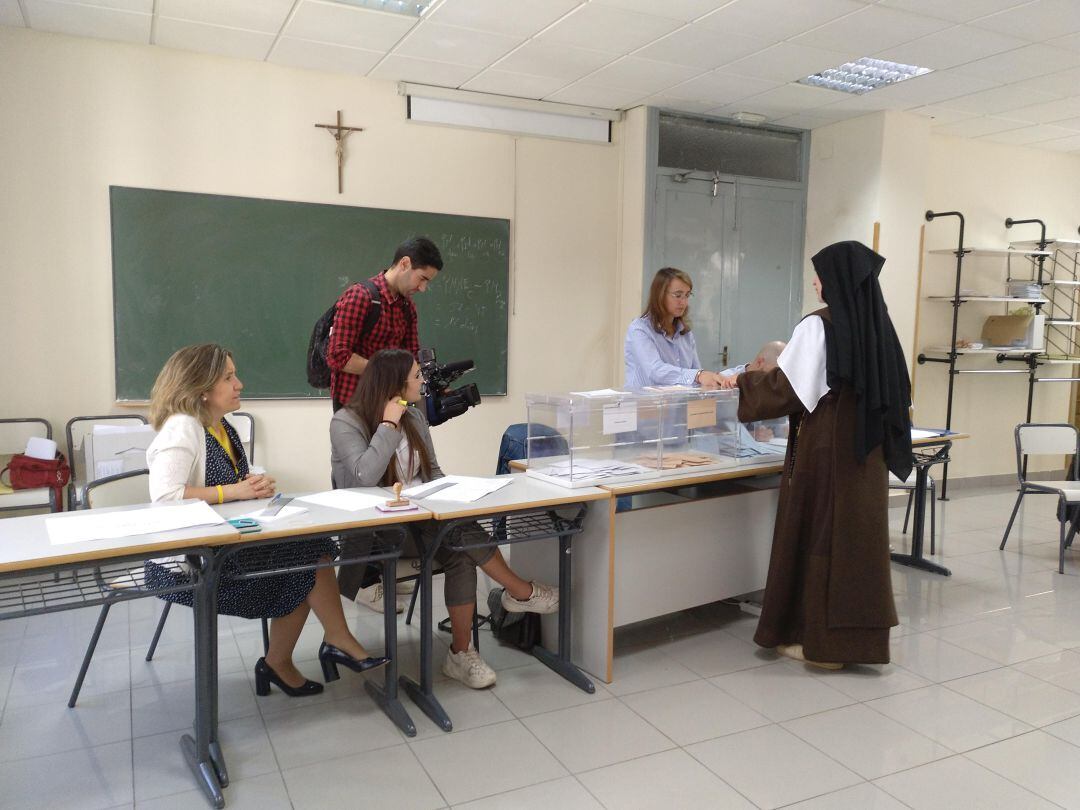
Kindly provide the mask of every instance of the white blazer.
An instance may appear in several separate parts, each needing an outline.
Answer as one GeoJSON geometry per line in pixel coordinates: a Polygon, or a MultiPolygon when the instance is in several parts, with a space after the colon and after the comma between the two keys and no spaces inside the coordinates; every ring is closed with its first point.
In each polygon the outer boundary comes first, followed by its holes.
{"type": "Polygon", "coordinates": [[[147,459],[149,471],[149,488],[152,502],[183,500],[185,486],[204,487],[206,475],[206,452],[204,428],[196,418],[185,414],[174,414],[168,418],[147,450],[147,459]]]}

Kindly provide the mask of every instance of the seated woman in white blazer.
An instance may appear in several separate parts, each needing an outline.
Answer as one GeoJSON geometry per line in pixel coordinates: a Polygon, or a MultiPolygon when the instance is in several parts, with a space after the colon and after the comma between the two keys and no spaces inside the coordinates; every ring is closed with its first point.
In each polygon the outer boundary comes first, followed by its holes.
{"type": "MultiPolygon", "coordinates": [[[[217,344],[185,346],[171,356],[159,374],[151,394],[150,418],[158,434],[147,451],[151,497],[154,502],[199,499],[211,504],[271,497],[275,491],[274,479],[264,474],[251,474],[240,438],[223,416],[239,408],[242,387],[230,352],[217,344]]],[[[389,659],[371,656],[348,629],[332,568],[324,568],[245,580],[222,578],[218,594],[218,612],[250,618],[272,618],[267,653],[255,666],[256,693],[265,696],[271,682],[291,697],[311,695],[324,691],[322,684],[307,679],[294,665],[291,655],[311,609],[324,627],[324,639],[318,654],[327,681],[336,679],[338,664],[360,672],[385,664],[389,659]]],[[[163,566],[148,562],[145,577],[150,588],[172,585],[174,575],[163,566]]],[[[330,541],[308,541],[312,562],[331,553],[330,541]]],[[[189,590],[162,597],[191,606],[192,595],[189,590]]]]}

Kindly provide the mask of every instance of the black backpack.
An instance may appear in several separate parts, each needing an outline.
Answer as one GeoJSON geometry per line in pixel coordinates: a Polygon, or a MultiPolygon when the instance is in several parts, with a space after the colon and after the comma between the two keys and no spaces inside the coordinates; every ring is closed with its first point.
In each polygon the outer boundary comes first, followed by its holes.
{"type": "MultiPolygon", "coordinates": [[[[309,384],[316,389],[329,389],[331,381],[331,371],[326,360],[326,354],[328,342],[334,321],[337,301],[315,323],[309,343],[306,372],[309,384]]],[[[371,305],[367,309],[361,329],[361,334],[367,334],[378,321],[382,310],[381,296],[378,287],[370,280],[365,280],[358,283],[371,295],[371,305]]]]}
{"type": "Polygon", "coordinates": [[[509,613],[502,607],[501,599],[504,588],[493,588],[488,595],[488,606],[489,618],[494,637],[502,643],[513,646],[525,652],[530,652],[533,647],[541,643],[541,620],[538,614],[529,612],[519,613],[509,613]]]}

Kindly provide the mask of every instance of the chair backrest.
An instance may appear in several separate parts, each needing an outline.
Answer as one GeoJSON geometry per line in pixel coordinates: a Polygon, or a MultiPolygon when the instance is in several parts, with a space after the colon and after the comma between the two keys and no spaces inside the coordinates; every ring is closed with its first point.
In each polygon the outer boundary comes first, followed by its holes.
{"type": "Polygon", "coordinates": [[[253,415],[249,413],[237,411],[226,415],[225,417],[237,432],[249,463],[254,463],[255,435],[255,421],[253,415]]]}
{"type": "Polygon", "coordinates": [[[1016,426],[1015,433],[1018,478],[1023,482],[1023,462],[1025,457],[1031,455],[1076,455],[1080,446],[1080,433],[1074,425],[1066,423],[1023,423],[1016,426]]]}
{"type": "Polygon", "coordinates": [[[52,431],[50,423],[46,419],[36,418],[2,418],[0,422],[0,455],[10,455],[24,452],[28,441],[31,437],[52,438],[52,431]]]}
{"type": "Polygon", "coordinates": [[[71,483],[73,492],[81,492],[83,485],[95,477],[92,472],[86,469],[86,458],[84,450],[86,438],[92,434],[95,425],[104,424],[116,426],[136,426],[148,424],[147,419],[139,414],[122,415],[78,416],[68,420],[65,429],[68,459],[72,472],[71,483]]]}
{"type": "Polygon", "coordinates": [[[149,470],[141,469],[107,477],[88,483],[83,489],[83,501],[88,508],[132,505],[149,503],[151,499],[149,489],[149,470]]]}
{"type": "Polygon", "coordinates": [[[533,456],[555,456],[567,454],[568,450],[565,439],[559,431],[539,423],[516,423],[507,427],[502,436],[497,464],[496,474],[505,474],[510,472],[509,461],[523,459],[529,456],[528,442],[531,435],[533,442],[533,456]]]}

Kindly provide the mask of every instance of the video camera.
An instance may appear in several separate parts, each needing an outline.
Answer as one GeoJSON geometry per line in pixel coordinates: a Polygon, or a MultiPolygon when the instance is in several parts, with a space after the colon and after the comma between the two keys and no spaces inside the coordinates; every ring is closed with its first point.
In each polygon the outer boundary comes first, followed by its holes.
{"type": "Polygon", "coordinates": [[[452,362],[441,365],[437,363],[434,349],[421,348],[418,353],[418,358],[421,374],[424,380],[424,391],[427,419],[432,426],[438,425],[464,413],[482,401],[476,384],[469,384],[450,390],[449,385],[461,376],[474,368],[474,362],[470,360],[452,362]]]}

